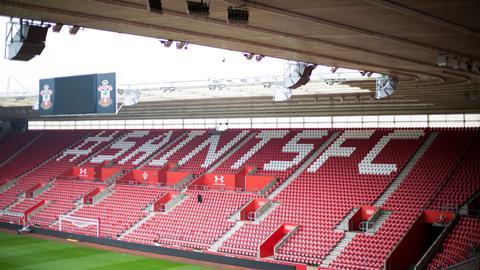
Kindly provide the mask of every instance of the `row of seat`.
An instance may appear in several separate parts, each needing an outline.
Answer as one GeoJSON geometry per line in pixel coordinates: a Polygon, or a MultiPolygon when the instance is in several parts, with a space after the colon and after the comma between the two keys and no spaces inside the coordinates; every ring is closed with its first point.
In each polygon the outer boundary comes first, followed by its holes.
{"type": "Polygon", "coordinates": [[[143,243],[152,244],[156,242],[168,244],[173,240],[180,246],[189,247],[193,244],[199,245],[198,248],[205,249],[211,245],[224,233],[235,224],[227,219],[243,205],[256,196],[252,194],[215,191],[187,191],[185,200],[168,213],[157,213],[133,231],[125,236],[126,240],[143,243]],[[198,202],[197,198],[198,194],[202,196],[202,203],[198,202]]]}
{"type": "Polygon", "coordinates": [[[351,267],[359,267],[365,264],[362,262],[355,259],[361,257],[369,258],[372,260],[368,266],[371,269],[375,269],[384,264],[389,254],[421,213],[423,209],[435,193],[438,192],[438,188],[442,182],[446,180],[453,171],[476,134],[475,132],[455,131],[442,131],[424,153],[400,185],[388,198],[382,207],[393,212],[373,236],[361,235],[356,235],[349,244],[330,266],[334,268],[341,268],[348,264],[351,267]],[[376,245],[376,243],[383,242],[383,245],[376,245]]]}
{"type": "Polygon", "coordinates": [[[461,217],[452,232],[447,237],[444,242],[440,251],[435,256],[426,269],[431,270],[443,269],[449,266],[463,261],[471,257],[477,253],[476,249],[480,248],[480,218],[461,217]]]}
{"type": "Polygon", "coordinates": [[[429,208],[438,209],[446,209],[457,208],[463,204],[474,194],[480,189],[480,137],[478,134],[476,138],[468,148],[463,160],[447,183],[442,189],[431,204],[429,208]]]}
{"type": "Polygon", "coordinates": [[[6,176],[12,179],[22,174],[26,174],[18,179],[14,185],[0,195],[0,209],[6,208],[17,201],[19,195],[40,182],[46,182],[50,181],[55,177],[61,174],[75,164],[68,161],[56,161],[53,157],[67,147],[83,138],[88,132],[49,131],[41,134],[41,137],[14,158],[0,168],[0,175],[6,176]],[[45,163],[41,167],[35,168],[43,162],[45,163]]]}
{"type": "MultiPolygon", "coordinates": [[[[112,189],[112,193],[108,195],[99,202],[94,205],[85,205],[69,215],[76,217],[98,219],[101,224],[100,236],[107,238],[115,238],[129,228],[136,222],[143,218],[147,215],[146,207],[166,192],[160,188],[152,188],[141,186],[132,186],[121,184],[116,184],[112,189]]],[[[77,229],[74,224],[70,224],[67,222],[64,226],[63,230],[68,231],[74,228],[77,229]]],[[[95,228],[86,228],[85,234],[95,235],[95,228]]]]}
{"type": "MultiPolygon", "coordinates": [[[[345,234],[334,229],[353,207],[373,204],[397,175],[430,134],[431,130],[422,130],[423,135],[412,139],[408,130],[386,143],[382,138],[392,135],[393,129],[355,129],[352,136],[339,144],[326,156],[314,160],[324,159],[315,170],[305,170],[273,199],[278,205],[260,222],[247,222],[223,243],[218,251],[248,256],[258,256],[258,247],[274,230],[284,223],[296,224],[300,227],[275,254],[275,259],[319,265],[345,234]],[[363,160],[367,173],[359,172],[359,166],[363,160]],[[375,164],[394,164],[396,169],[379,166],[375,164]],[[347,154],[345,148],[351,148],[347,154]]],[[[168,190],[152,186],[136,186],[116,184],[111,193],[95,205],[82,207],[69,214],[74,216],[99,219],[101,223],[101,237],[115,238],[133,228],[121,239],[146,244],[171,245],[197,249],[207,249],[233,226],[232,215],[257,195],[246,193],[186,190],[186,198],[168,213],[147,214],[145,207],[168,190]],[[202,195],[203,203],[198,202],[197,195],[202,195]],[[131,227],[141,220],[139,227],[131,227]]],[[[456,204],[480,188],[468,181],[478,176],[478,143],[472,143],[478,136],[478,130],[442,130],[400,186],[390,196],[383,207],[393,211],[380,229],[373,235],[357,235],[329,266],[334,269],[380,269],[390,252],[410,227],[425,205],[438,191],[439,183],[457,183],[441,192],[438,201],[454,198],[456,204]],[[454,190],[469,189],[456,198],[454,190]]],[[[290,153],[285,146],[308,130],[302,129],[275,130],[231,130],[221,133],[212,133],[208,130],[193,131],[177,130],[176,142],[166,148],[155,149],[156,155],[148,167],[159,169],[161,162],[181,162],[179,169],[198,174],[207,170],[201,166],[206,161],[211,164],[225,155],[220,149],[232,147],[251,133],[256,134],[214,171],[237,173],[237,164],[254,165],[260,175],[274,175],[284,180],[294,172],[329,137],[303,138],[291,144],[290,153]],[[221,153],[208,160],[209,145],[198,151],[198,146],[217,135],[219,144],[211,149],[221,153]],[[271,161],[287,161],[302,159],[296,164],[286,166],[271,161]],[[302,144],[314,147],[302,149],[302,144]],[[265,164],[278,164],[270,166],[265,170],[265,164]]],[[[35,170],[37,177],[30,173],[20,179],[14,187],[0,194],[0,201],[5,198],[14,203],[20,191],[24,191],[42,179],[50,179],[101,149],[96,155],[115,155],[119,150],[106,145],[117,139],[118,146],[136,144],[111,160],[114,166],[130,169],[140,165],[129,163],[135,156],[123,164],[119,163],[144,143],[167,131],[153,131],[140,138],[130,137],[120,144],[121,137],[127,134],[147,134],[130,131],[96,131],[80,133],[64,131],[65,139],[56,138],[53,148],[45,151],[52,157],[68,145],[71,152],[65,151],[65,158],[52,161],[35,170]]],[[[95,182],[88,183],[77,181],[55,180],[52,187],[34,199],[26,199],[12,206],[13,210],[23,211],[43,198],[50,203],[30,219],[34,222],[58,230],[57,217],[74,209],[76,201],[93,188],[103,184],[95,182]]],[[[47,140],[41,139],[51,131],[45,131],[38,140],[19,155],[41,161],[46,159],[33,157],[47,140]]],[[[93,236],[96,232],[94,227],[80,228],[66,222],[64,230],[93,236]]],[[[453,245],[451,249],[457,252],[459,245],[453,245]]],[[[327,130],[330,135],[335,130],[327,130]]],[[[318,136],[324,131],[319,129],[318,136]]]]}
{"type": "MultiPolygon", "coordinates": [[[[302,262],[306,260],[315,264],[319,264],[329,251],[343,236],[343,232],[335,232],[334,228],[349,211],[352,207],[370,203],[384,190],[396,174],[371,177],[370,175],[363,175],[358,173],[358,164],[383,136],[392,131],[376,131],[367,139],[354,138],[346,140],[340,147],[355,147],[355,151],[348,157],[331,157],[315,172],[303,171],[289,186],[273,199],[281,203],[271,214],[258,224],[246,224],[224,243],[219,251],[228,252],[239,250],[256,251],[260,243],[275,229],[283,223],[289,223],[298,224],[300,227],[278,251],[277,256],[285,256],[289,261],[302,262]],[[305,248],[304,242],[315,243],[310,248],[305,248]]],[[[424,138],[416,140],[400,140],[402,144],[393,139],[378,156],[386,163],[396,163],[400,170],[422,142],[424,138]]]]}

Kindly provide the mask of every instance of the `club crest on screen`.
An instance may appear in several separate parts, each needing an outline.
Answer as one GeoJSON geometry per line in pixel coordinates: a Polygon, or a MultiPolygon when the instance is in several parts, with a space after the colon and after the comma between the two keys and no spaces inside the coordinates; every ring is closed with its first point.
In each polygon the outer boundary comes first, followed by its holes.
{"type": "Polygon", "coordinates": [[[111,93],[113,89],[114,88],[110,85],[108,80],[103,80],[102,83],[102,85],[98,86],[98,90],[100,93],[100,99],[98,102],[99,105],[103,107],[109,107],[112,103],[111,93]]]}
{"type": "Polygon", "coordinates": [[[49,110],[53,105],[51,98],[51,97],[53,93],[52,89],[49,88],[51,87],[47,84],[46,84],[42,86],[44,87],[43,88],[40,92],[41,97],[42,101],[40,105],[42,109],[47,110],[49,110]]]}

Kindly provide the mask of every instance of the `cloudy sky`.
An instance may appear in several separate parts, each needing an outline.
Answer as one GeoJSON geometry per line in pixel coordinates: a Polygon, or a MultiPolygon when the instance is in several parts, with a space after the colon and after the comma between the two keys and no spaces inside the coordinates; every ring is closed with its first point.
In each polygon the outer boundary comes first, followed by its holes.
{"type": "MultiPolygon", "coordinates": [[[[149,83],[171,81],[182,81],[265,76],[282,76],[285,60],[266,57],[260,62],[246,60],[240,52],[236,52],[194,45],[189,45],[187,50],[178,50],[173,46],[167,49],[156,39],[88,29],[80,30],[77,35],[69,35],[68,30],[65,26],[60,33],[48,32],[45,49],[42,54],[27,62],[6,60],[1,56],[0,61],[0,92],[25,90],[30,91],[36,89],[39,79],[93,73],[116,72],[118,84],[149,83]]],[[[5,25],[9,18],[0,17],[0,51],[4,55],[5,25]]]]}

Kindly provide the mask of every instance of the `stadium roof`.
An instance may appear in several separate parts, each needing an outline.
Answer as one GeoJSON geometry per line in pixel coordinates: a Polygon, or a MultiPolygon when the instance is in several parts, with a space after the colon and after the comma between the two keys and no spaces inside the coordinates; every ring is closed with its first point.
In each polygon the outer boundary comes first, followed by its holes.
{"type": "MultiPolygon", "coordinates": [[[[145,0],[36,1],[32,0],[0,0],[0,14],[5,15],[80,26],[165,39],[169,39],[287,59],[394,75],[401,81],[393,97],[379,101],[373,98],[374,81],[346,82],[349,86],[370,89],[368,93],[319,93],[297,96],[285,103],[273,103],[270,97],[245,97],[233,99],[208,99],[180,101],[152,101],[139,104],[121,111],[119,117],[126,118],[142,115],[166,117],[210,117],[214,114],[223,113],[228,117],[243,116],[290,114],[299,115],[334,115],[480,112],[480,73],[454,65],[438,66],[437,57],[441,52],[447,54],[450,58],[470,63],[480,63],[480,21],[477,14],[480,9],[480,2],[475,0],[409,1],[405,0],[385,1],[380,0],[314,1],[259,0],[255,1],[221,0],[210,0],[210,17],[193,17],[186,14],[185,1],[173,0],[162,0],[163,14],[148,13],[145,0]],[[228,6],[243,5],[250,11],[249,25],[228,24],[226,18],[228,6]]],[[[27,107],[1,109],[2,116],[35,118],[36,114],[27,107]]]]}

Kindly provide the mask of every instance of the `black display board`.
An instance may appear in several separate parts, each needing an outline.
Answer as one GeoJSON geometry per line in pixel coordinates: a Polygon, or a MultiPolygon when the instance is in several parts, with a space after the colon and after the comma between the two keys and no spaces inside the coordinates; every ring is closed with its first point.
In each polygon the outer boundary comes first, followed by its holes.
{"type": "Polygon", "coordinates": [[[106,113],[109,114],[116,113],[116,80],[115,73],[107,73],[103,74],[94,74],[54,78],[44,79],[40,80],[39,87],[39,109],[40,115],[76,115],[106,113]]]}

